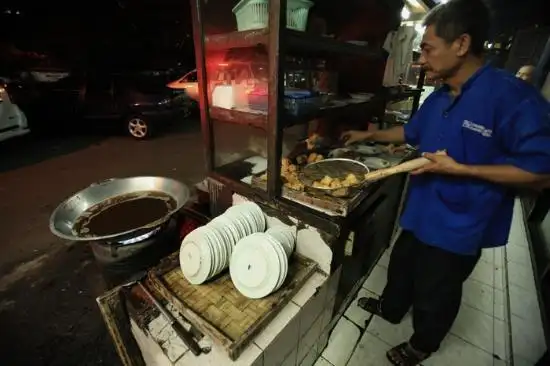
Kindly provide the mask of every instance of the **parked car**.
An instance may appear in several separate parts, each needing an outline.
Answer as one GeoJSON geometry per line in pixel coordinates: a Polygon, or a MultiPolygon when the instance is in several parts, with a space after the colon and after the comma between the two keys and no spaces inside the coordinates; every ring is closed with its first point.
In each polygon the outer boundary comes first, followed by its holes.
{"type": "Polygon", "coordinates": [[[17,104],[13,103],[5,85],[0,84],[0,141],[2,141],[15,137],[24,135],[30,132],[27,122],[26,116],[17,104]]]}
{"type": "Polygon", "coordinates": [[[185,93],[188,97],[197,102],[199,101],[199,91],[197,74],[197,70],[195,69],[186,74],[182,77],[178,79],[167,84],[168,88],[178,91],[185,91],[185,93]]]}
{"type": "MultiPolygon", "coordinates": [[[[98,73],[92,73],[82,74],[74,73],[56,82],[36,85],[35,96],[27,105],[33,112],[34,119],[40,120],[43,115],[56,116],[57,120],[71,121],[78,120],[84,121],[84,126],[89,123],[97,124],[106,123],[110,124],[115,123],[126,130],[129,135],[137,139],[145,139],[150,137],[162,126],[178,118],[186,118],[190,112],[190,100],[184,95],[178,95],[161,83],[156,82],[154,78],[98,73]]],[[[38,128],[48,128],[44,124],[38,128]]]]}
{"type": "MultiPolygon", "coordinates": [[[[238,48],[230,49],[221,53],[210,55],[207,65],[206,73],[207,77],[206,84],[208,89],[207,94],[211,100],[214,89],[218,86],[223,85],[238,84],[245,87],[246,92],[252,91],[260,85],[266,85],[268,77],[268,60],[266,51],[261,47],[255,47],[253,48],[238,48]]],[[[167,84],[170,89],[184,93],[195,102],[199,102],[199,88],[197,74],[197,69],[191,71],[179,78],[167,84]]]]}

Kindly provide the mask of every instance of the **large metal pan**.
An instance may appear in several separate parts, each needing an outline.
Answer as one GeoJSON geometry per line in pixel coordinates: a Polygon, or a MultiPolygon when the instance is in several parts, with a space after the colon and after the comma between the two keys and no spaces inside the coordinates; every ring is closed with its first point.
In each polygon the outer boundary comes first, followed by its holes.
{"type": "Polygon", "coordinates": [[[332,196],[341,198],[353,196],[356,193],[363,187],[365,174],[369,173],[369,168],[364,164],[355,160],[340,158],[331,158],[308,164],[302,171],[300,175],[300,180],[308,190],[332,196]],[[314,186],[314,182],[322,179],[326,176],[333,178],[337,178],[341,180],[345,179],[348,174],[354,174],[359,180],[357,184],[345,187],[333,188],[322,188],[314,186]]]}
{"type": "Polygon", "coordinates": [[[131,177],[127,178],[113,178],[92,184],[88,187],[69,198],[58,206],[51,215],[49,225],[51,232],[61,238],[74,241],[110,241],[115,242],[144,233],[162,225],[187,202],[190,196],[188,187],[179,181],[162,177],[131,177]],[[148,192],[166,195],[172,198],[175,202],[175,207],[164,217],[148,224],[128,231],[101,236],[80,236],[74,231],[74,226],[78,219],[89,209],[100,204],[112,201],[118,197],[141,192],[148,192]]]}

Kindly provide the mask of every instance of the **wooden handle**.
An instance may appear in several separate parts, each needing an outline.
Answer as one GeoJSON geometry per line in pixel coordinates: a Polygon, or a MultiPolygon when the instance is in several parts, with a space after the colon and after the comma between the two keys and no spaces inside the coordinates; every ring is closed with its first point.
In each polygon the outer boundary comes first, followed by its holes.
{"type": "Polygon", "coordinates": [[[382,169],[365,174],[365,182],[371,182],[383,179],[389,176],[401,173],[408,172],[415,170],[431,162],[428,159],[421,157],[406,162],[386,169],[382,169]]]}

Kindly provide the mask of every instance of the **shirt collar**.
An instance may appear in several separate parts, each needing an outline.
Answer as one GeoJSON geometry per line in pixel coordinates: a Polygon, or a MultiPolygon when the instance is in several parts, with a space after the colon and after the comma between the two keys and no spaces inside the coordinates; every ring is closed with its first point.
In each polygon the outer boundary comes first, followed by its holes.
{"type": "MultiPolygon", "coordinates": [[[[487,63],[486,64],[477,70],[463,85],[461,90],[461,94],[470,88],[474,83],[482,74],[486,73],[489,68],[490,70],[490,65],[491,64],[487,63]]],[[[449,92],[450,88],[447,84],[444,84],[441,89],[441,90],[445,92],[449,92]]]]}

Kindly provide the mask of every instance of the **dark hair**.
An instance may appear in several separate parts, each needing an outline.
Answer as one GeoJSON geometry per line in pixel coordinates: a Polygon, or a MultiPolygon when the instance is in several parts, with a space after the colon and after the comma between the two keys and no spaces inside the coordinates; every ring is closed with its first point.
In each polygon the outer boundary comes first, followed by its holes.
{"type": "Polygon", "coordinates": [[[446,42],[451,43],[457,39],[463,34],[468,34],[471,38],[471,52],[476,55],[482,54],[484,49],[484,43],[487,39],[489,34],[491,16],[488,8],[482,0],[451,0],[448,2],[437,6],[428,13],[423,22],[426,27],[433,25],[437,36],[445,40],[446,42]]]}

